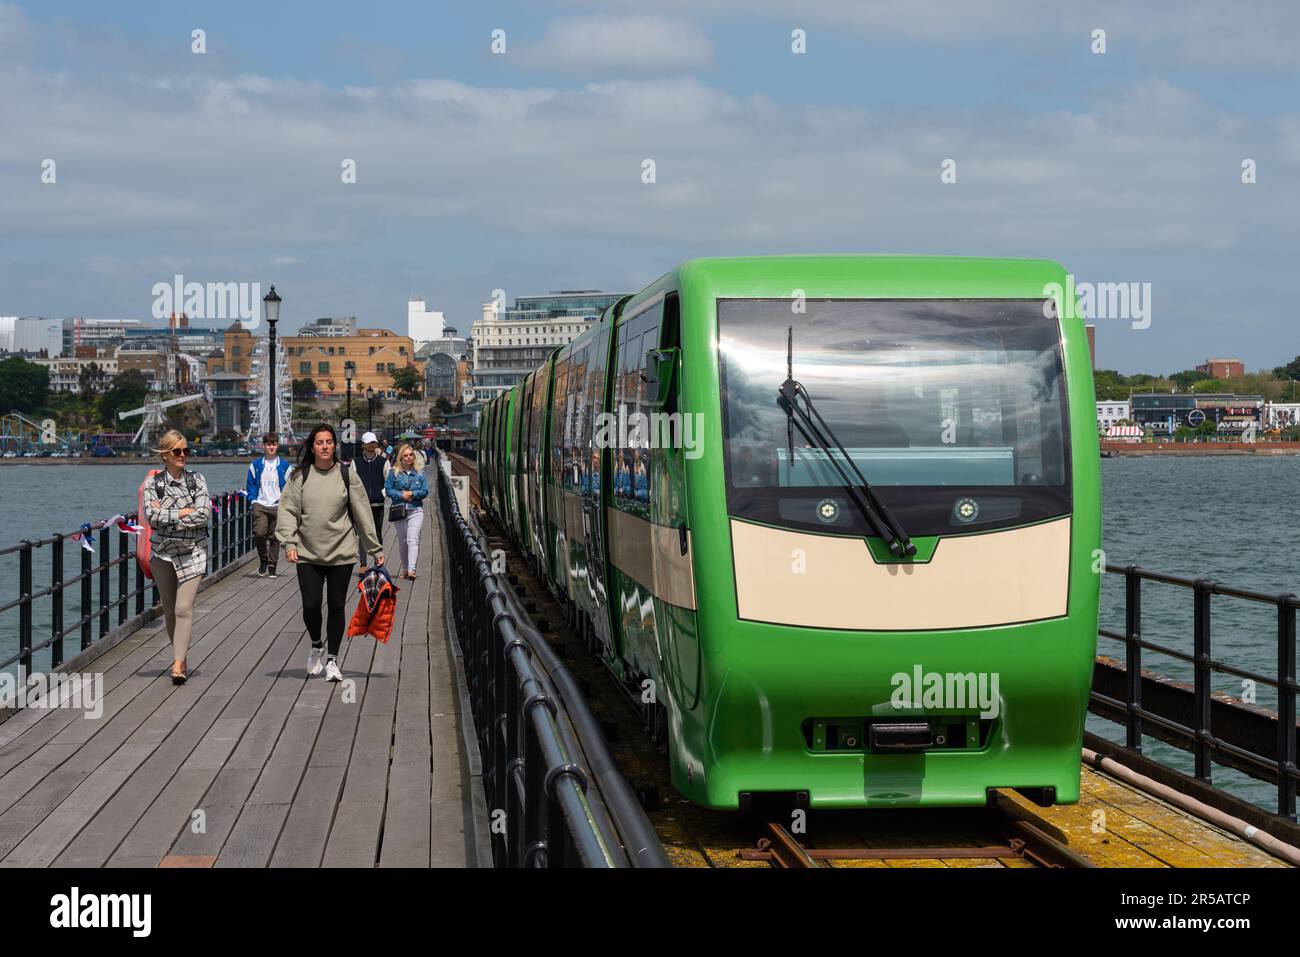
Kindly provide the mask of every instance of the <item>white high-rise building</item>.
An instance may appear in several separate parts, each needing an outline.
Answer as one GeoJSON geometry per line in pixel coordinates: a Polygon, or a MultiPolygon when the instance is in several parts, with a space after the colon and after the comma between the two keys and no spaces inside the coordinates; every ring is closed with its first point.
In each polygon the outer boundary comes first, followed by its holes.
{"type": "Polygon", "coordinates": [[[422,299],[410,299],[408,303],[408,329],[407,334],[414,342],[416,351],[430,341],[441,339],[444,335],[445,321],[443,312],[437,311],[427,311],[426,301],[422,299]]]}
{"type": "Polygon", "coordinates": [[[62,320],[56,319],[8,317],[0,317],[0,352],[22,352],[37,353],[44,349],[49,358],[58,358],[63,351],[62,320]]]}
{"type": "Polygon", "coordinates": [[[597,290],[572,290],[516,298],[514,307],[501,311],[496,301],[483,304],[482,318],[472,325],[470,341],[475,398],[486,400],[521,381],[525,375],[543,362],[551,351],[575,339],[610,306],[618,302],[625,295],[604,293],[597,290]]]}

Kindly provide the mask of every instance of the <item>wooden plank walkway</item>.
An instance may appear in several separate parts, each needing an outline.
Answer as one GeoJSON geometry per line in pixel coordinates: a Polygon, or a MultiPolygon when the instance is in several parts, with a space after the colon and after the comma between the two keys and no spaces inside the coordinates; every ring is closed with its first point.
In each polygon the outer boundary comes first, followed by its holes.
{"type": "MultiPolygon", "coordinates": [[[[24,710],[0,725],[0,867],[157,867],[476,866],[487,844],[460,722],[461,695],[446,626],[442,545],[436,502],[426,507],[416,581],[402,581],[392,638],[382,645],[369,637],[345,639],[339,658],[345,681],[336,684],[305,676],[309,640],[303,627],[296,573],[282,556],[277,580],[256,577],[256,558],[198,595],[187,685],[176,687],[167,679],[172,651],[161,623],[141,629],[84,668],[104,677],[103,715],[93,720],[78,710],[24,710]]],[[[393,528],[386,524],[385,549],[391,570],[400,569],[393,528]]],[[[357,601],[355,590],[348,600],[349,616],[357,601]]]]}

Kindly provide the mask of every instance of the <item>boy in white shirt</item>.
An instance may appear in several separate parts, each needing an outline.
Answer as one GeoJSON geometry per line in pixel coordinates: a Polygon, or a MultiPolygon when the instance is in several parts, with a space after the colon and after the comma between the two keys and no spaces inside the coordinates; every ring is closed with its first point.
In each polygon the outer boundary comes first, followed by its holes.
{"type": "Polygon", "coordinates": [[[250,463],[245,490],[253,512],[253,533],[260,560],[258,577],[277,577],[278,542],[275,537],[279,500],[286,481],[293,468],[289,461],[278,456],[278,434],[268,433],[263,437],[264,457],[250,463]]]}

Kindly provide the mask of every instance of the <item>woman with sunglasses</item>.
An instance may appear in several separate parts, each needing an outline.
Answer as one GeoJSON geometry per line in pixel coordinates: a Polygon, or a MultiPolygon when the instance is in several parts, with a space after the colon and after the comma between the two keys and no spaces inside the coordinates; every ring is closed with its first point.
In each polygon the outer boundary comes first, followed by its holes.
{"type": "Polygon", "coordinates": [[[183,684],[187,678],[186,658],[191,634],[194,604],[200,582],[206,571],[208,526],[211,502],[204,476],[184,468],[190,450],[183,434],[173,428],[164,433],[155,452],[160,455],[165,466],[144,488],[145,517],[151,529],[150,569],[161,598],[174,657],[171,673],[173,684],[183,684]]]}

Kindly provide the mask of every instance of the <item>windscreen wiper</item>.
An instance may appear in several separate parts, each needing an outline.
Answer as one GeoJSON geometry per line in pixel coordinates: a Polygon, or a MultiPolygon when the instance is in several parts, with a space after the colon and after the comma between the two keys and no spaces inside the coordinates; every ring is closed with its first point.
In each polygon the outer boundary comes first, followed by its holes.
{"type": "Polygon", "coordinates": [[[839,475],[851,498],[861,511],[873,533],[885,541],[891,553],[900,557],[916,554],[916,547],[902,527],[880,500],[853,460],[815,407],[808,392],[802,384],[794,380],[792,369],[792,325],[788,330],[787,359],[787,378],[778,391],[780,404],[787,414],[788,452],[791,469],[794,464],[793,433],[796,426],[806,439],[822,450],[839,475]],[[839,452],[852,475],[843,466],[834,451],[839,452]]]}

